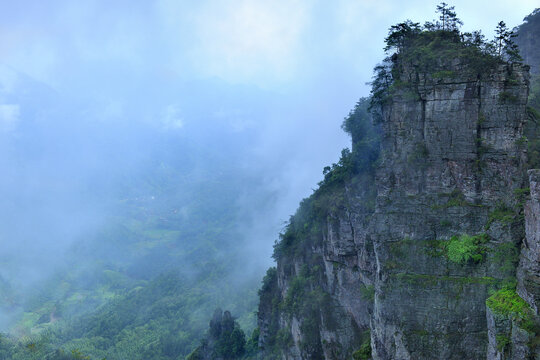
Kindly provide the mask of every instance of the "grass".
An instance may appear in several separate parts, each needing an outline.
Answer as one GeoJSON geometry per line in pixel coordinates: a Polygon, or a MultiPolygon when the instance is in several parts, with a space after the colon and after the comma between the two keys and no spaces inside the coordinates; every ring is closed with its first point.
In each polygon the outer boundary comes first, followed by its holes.
{"type": "Polygon", "coordinates": [[[510,318],[516,321],[520,324],[520,327],[529,332],[534,332],[535,326],[532,315],[532,311],[528,303],[525,302],[517,293],[515,289],[511,288],[503,288],[495,293],[486,300],[486,305],[496,314],[510,318]]]}

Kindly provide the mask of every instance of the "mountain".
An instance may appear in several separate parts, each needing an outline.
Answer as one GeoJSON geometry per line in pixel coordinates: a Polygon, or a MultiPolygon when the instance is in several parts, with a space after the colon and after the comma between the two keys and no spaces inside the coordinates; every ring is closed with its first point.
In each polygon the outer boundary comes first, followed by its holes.
{"type": "MultiPolygon", "coordinates": [[[[446,24],[430,23],[423,27],[409,21],[392,27],[387,42],[390,55],[376,70],[371,99],[361,100],[342,126],[352,135],[353,152],[343,152],[341,162],[325,170],[325,179],[311,197],[304,200],[275,245],[274,255],[278,265],[267,272],[260,294],[259,319],[261,359],[523,359],[540,357],[540,324],[538,314],[540,287],[538,170],[527,170],[531,165],[527,152],[537,135],[528,124],[537,120],[535,109],[528,105],[530,67],[504,54],[505,49],[484,41],[479,33],[460,34],[454,13],[446,24]]],[[[523,35],[536,13],[519,30],[523,35]]]]}
{"type": "Polygon", "coordinates": [[[517,39],[516,37],[516,42],[519,47],[521,55],[523,58],[524,62],[531,65],[531,74],[536,75],[540,75],[540,45],[538,35],[540,32],[540,8],[536,8],[531,14],[524,18],[524,23],[516,29],[517,39]]]}

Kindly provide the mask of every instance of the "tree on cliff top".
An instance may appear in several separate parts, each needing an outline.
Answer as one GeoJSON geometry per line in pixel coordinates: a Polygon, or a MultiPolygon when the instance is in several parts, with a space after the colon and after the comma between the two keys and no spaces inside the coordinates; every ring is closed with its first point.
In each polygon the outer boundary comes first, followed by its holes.
{"type": "Polygon", "coordinates": [[[500,21],[497,26],[495,31],[496,35],[494,41],[496,55],[501,58],[505,57],[509,62],[520,62],[523,60],[519,53],[519,49],[517,45],[513,40],[518,35],[512,30],[508,29],[504,21],[500,21]]]}
{"type": "Polygon", "coordinates": [[[441,21],[440,25],[441,27],[440,29],[444,31],[458,31],[460,26],[464,24],[457,16],[456,12],[454,11],[455,7],[453,6],[449,6],[446,2],[441,2],[440,5],[437,5],[436,10],[437,13],[440,13],[439,20],[441,21]]]}
{"type": "MultiPolygon", "coordinates": [[[[390,99],[395,90],[411,87],[414,80],[408,77],[413,71],[434,79],[454,76],[450,63],[454,60],[458,60],[465,66],[464,70],[481,77],[499,64],[506,62],[512,63],[521,61],[518,49],[513,40],[514,32],[508,29],[504,22],[500,22],[497,28],[497,38],[493,41],[486,41],[480,31],[475,31],[471,33],[460,33],[459,28],[463,23],[458,17],[453,7],[444,2],[437,6],[436,11],[439,15],[439,21],[427,22],[422,26],[409,20],[390,26],[388,35],[385,39],[386,45],[384,49],[388,55],[383,62],[375,67],[372,84],[370,109],[376,119],[380,119],[382,106],[390,99]]],[[[415,93],[411,88],[411,97],[415,93]]]]}

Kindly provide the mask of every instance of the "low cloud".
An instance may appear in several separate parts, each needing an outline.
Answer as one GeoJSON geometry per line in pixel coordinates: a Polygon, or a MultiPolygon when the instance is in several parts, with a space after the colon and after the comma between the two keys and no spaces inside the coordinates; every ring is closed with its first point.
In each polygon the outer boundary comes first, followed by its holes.
{"type": "Polygon", "coordinates": [[[5,132],[9,132],[14,131],[20,119],[20,106],[17,104],[0,104],[0,131],[5,132]]]}

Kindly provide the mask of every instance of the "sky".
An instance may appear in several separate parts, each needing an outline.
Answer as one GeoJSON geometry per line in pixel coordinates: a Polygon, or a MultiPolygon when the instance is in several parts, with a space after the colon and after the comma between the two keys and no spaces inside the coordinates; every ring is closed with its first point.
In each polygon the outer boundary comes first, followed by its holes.
{"type": "MultiPolygon", "coordinates": [[[[373,67],[383,58],[384,39],[390,26],[406,19],[421,22],[434,19],[437,1],[307,0],[216,0],[182,1],[174,0],[60,1],[0,0],[0,165],[4,173],[0,182],[2,226],[13,230],[0,236],[4,252],[0,265],[9,254],[26,255],[27,273],[43,273],[43,265],[32,254],[47,253],[50,259],[67,247],[77,235],[101,223],[103,199],[88,195],[87,188],[98,183],[107,191],[104,179],[134,174],[145,158],[147,147],[155,134],[169,134],[179,141],[188,138],[199,141],[202,148],[213,145],[205,136],[209,129],[220,128],[237,143],[230,152],[247,170],[261,175],[260,187],[272,195],[272,206],[262,209],[251,208],[248,194],[238,201],[252,213],[245,231],[248,236],[258,239],[250,249],[265,266],[271,263],[270,252],[277,233],[302,198],[309,195],[321,179],[323,167],[337,161],[342,148],[349,146],[350,141],[340,128],[341,122],[360,97],[368,96],[373,67]]],[[[513,28],[538,5],[537,0],[489,1],[452,1],[466,31],[480,29],[489,37],[500,19],[513,28]]]]}
{"type": "MultiPolygon", "coordinates": [[[[365,94],[373,65],[381,58],[384,37],[389,26],[407,18],[421,22],[434,18],[435,1],[390,1],[338,0],[333,2],[288,0],[186,1],[171,0],[149,1],[22,1],[3,1],[0,17],[0,55],[3,62],[59,90],[70,91],[78,87],[102,88],[100,81],[122,79],[128,83],[149,77],[168,79],[186,79],[216,77],[232,83],[249,84],[286,93],[304,86],[338,83],[348,91],[365,94]]],[[[465,24],[465,29],[481,29],[489,35],[500,18],[512,27],[519,24],[538,4],[533,0],[506,1],[496,0],[487,5],[478,1],[457,1],[452,3],[465,24]]]]}

